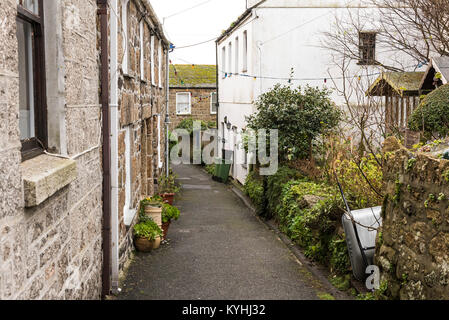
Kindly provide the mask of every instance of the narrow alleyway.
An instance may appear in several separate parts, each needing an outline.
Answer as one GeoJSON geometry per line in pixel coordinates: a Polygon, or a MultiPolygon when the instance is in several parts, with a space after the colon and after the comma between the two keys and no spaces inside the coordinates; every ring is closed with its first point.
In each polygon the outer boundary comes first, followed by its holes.
{"type": "Polygon", "coordinates": [[[318,299],[329,296],[323,290],[322,284],[307,271],[285,245],[262,223],[256,218],[233,192],[225,185],[215,182],[199,168],[194,166],[181,166],[174,168],[184,188],[174,204],[181,209],[181,217],[179,221],[173,222],[169,234],[169,243],[149,254],[137,253],[128,271],[126,279],[121,286],[122,292],[117,299],[137,299],[147,300],[186,299],[190,300],[273,299],[285,300],[318,299]]]}

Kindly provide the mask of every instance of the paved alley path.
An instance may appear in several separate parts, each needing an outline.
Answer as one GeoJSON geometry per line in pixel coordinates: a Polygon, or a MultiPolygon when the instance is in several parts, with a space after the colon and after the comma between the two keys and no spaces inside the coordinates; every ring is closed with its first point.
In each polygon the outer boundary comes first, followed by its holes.
{"type": "Polygon", "coordinates": [[[317,281],[305,268],[301,266],[285,244],[250,212],[240,199],[225,185],[215,182],[199,168],[194,166],[180,166],[174,168],[183,186],[182,193],[177,197],[175,205],[181,209],[181,220],[173,222],[169,231],[169,245],[163,245],[157,250],[149,254],[138,253],[128,271],[125,282],[121,285],[122,292],[117,299],[167,300],[172,299],[203,300],[266,299],[293,300],[308,299],[318,299],[324,293],[317,281]]]}

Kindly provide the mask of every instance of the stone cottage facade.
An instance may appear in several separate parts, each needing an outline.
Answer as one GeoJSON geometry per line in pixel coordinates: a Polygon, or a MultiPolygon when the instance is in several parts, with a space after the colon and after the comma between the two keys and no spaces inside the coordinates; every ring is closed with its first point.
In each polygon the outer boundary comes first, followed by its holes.
{"type": "Polygon", "coordinates": [[[166,95],[167,89],[166,60],[169,44],[148,0],[73,1],[8,0],[0,2],[0,40],[2,44],[0,61],[0,299],[98,299],[118,287],[118,274],[123,268],[132,250],[131,232],[140,199],[153,194],[157,188],[157,181],[164,169],[166,95]],[[105,161],[103,133],[104,123],[104,102],[101,98],[105,88],[101,71],[106,69],[109,106],[111,155],[109,161],[105,161]],[[102,49],[102,37],[107,36],[109,65],[101,65],[102,49]],[[110,205],[105,207],[104,196],[105,174],[111,181],[110,205]],[[107,35],[101,29],[101,8],[106,8],[107,20],[107,35]],[[104,210],[110,208],[111,228],[105,227],[104,210]],[[112,280],[105,289],[104,274],[112,280]],[[105,261],[104,256],[109,256],[111,261],[105,261]]]}
{"type": "Polygon", "coordinates": [[[0,2],[0,40],[2,44],[0,59],[0,279],[0,299],[98,299],[101,295],[102,252],[102,176],[101,151],[101,109],[99,101],[99,49],[97,45],[97,4],[93,1],[25,1],[8,0],[0,2]],[[43,154],[43,148],[57,156],[43,154]]]}
{"type": "Polygon", "coordinates": [[[170,112],[171,130],[177,127],[182,120],[190,118],[197,120],[201,120],[207,123],[212,122],[216,123],[216,96],[217,87],[216,82],[216,66],[212,65],[181,65],[170,65],[170,112]]]}
{"type": "MultiPolygon", "coordinates": [[[[117,69],[118,77],[111,76],[111,86],[117,86],[118,109],[115,117],[112,121],[118,124],[116,135],[112,132],[112,136],[117,138],[116,151],[112,151],[112,165],[117,165],[117,175],[112,178],[113,194],[112,204],[113,215],[118,214],[118,234],[113,233],[113,243],[117,240],[118,248],[113,246],[113,259],[118,257],[120,263],[112,265],[113,287],[117,288],[118,282],[117,273],[121,271],[128,260],[133,249],[132,238],[132,226],[136,221],[140,200],[157,192],[157,181],[165,170],[165,126],[167,87],[167,58],[169,43],[163,34],[162,29],[148,1],[126,0],[117,2],[117,11],[111,9],[110,14],[111,22],[117,19],[117,68],[111,67],[111,72],[117,69]],[[113,12],[118,12],[117,18],[113,12]],[[115,184],[118,190],[113,190],[115,184]]],[[[111,45],[111,55],[115,48],[111,45]]],[[[113,102],[110,108],[114,108],[113,102]]],[[[113,35],[111,30],[111,40],[113,35]]]]}

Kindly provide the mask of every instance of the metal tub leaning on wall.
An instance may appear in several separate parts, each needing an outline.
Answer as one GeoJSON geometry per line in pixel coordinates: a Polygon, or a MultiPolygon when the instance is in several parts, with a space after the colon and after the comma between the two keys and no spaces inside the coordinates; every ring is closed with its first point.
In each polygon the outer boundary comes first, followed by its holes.
{"type": "Polygon", "coordinates": [[[373,208],[369,208],[347,212],[342,216],[342,222],[345,232],[347,245],[354,276],[358,281],[364,281],[368,275],[365,273],[368,266],[373,265],[377,232],[377,230],[382,224],[381,211],[383,207],[375,207],[373,208]]]}

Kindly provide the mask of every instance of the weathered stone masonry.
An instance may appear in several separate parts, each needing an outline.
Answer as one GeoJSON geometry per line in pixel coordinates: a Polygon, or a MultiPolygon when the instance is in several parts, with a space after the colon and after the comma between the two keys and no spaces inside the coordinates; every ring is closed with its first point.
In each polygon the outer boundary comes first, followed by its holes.
{"type": "MultiPolygon", "coordinates": [[[[0,299],[100,299],[102,259],[101,249],[102,201],[102,178],[100,136],[99,72],[97,39],[97,6],[95,1],[64,0],[46,3],[46,7],[51,13],[46,16],[46,37],[57,41],[51,43],[55,48],[47,48],[47,74],[49,122],[49,143],[53,152],[66,154],[76,162],[75,180],[55,193],[37,206],[26,208],[22,176],[28,173],[30,163],[21,163],[18,115],[19,111],[18,46],[16,35],[17,0],[0,1],[0,39],[2,46],[0,57],[0,276],[0,299]],[[57,116],[51,111],[58,110],[57,116]]],[[[52,157],[42,156],[34,160],[37,167],[40,161],[48,164],[52,157]]]]}
{"type": "Polygon", "coordinates": [[[383,169],[384,177],[386,182],[385,191],[387,195],[383,209],[384,220],[382,228],[378,234],[378,242],[375,263],[381,268],[381,283],[387,286],[387,295],[392,298],[409,299],[449,299],[449,165],[449,161],[437,159],[429,155],[420,153],[415,154],[399,146],[387,154],[388,158],[383,169]]]}
{"type": "Polygon", "coordinates": [[[151,21],[143,20],[143,65],[141,69],[140,24],[141,19],[148,11],[149,1],[129,0],[127,4],[127,11],[126,32],[122,22],[123,12],[123,5],[119,6],[120,10],[119,15],[118,53],[119,65],[121,71],[119,78],[119,118],[120,127],[118,149],[119,159],[119,218],[120,224],[119,245],[120,268],[121,270],[130,257],[133,250],[132,227],[138,217],[137,213],[129,226],[125,225],[126,181],[127,174],[131,175],[131,207],[138,211],[140,201],[145,197],[154,195],[157,190],[156,182],[162,173],[165,165],[165,122],[166,102],[166,57],[167,51],[160,35],[161,30],[156,30],[157,21],[151,21]],[[131,173],[126,171],[126,146],[129,142],[131,173]],[[128,46],[128,60],[127,73],[122,63],[126,57],[124,44],[128,46]],[[130,141],[126,141],[127,129],[130,141]],[[152,51],[151,40],[152,36],[154,48],[152,51]],[[159,56],[159,46],[161,46],[161,56],[159,56]]]}

